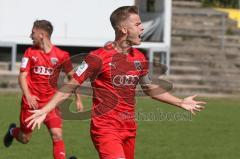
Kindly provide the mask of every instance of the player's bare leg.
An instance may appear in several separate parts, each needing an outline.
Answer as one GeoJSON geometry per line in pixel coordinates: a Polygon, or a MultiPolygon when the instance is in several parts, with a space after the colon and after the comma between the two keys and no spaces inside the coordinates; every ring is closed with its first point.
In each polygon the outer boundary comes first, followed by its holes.
{"type": "MultiPolygon", "coordinates": [[[[32,136],[32,133],[25,133],[20,130],[18,134],[18,135],[15,136],[14,133],[15,130],[13,130],[13,134],[16,139],[20,142],[24,144],[27,144],[30,140],[32,136]]],[[[15,129],[17,129],[16,127],[15,129]]]]}

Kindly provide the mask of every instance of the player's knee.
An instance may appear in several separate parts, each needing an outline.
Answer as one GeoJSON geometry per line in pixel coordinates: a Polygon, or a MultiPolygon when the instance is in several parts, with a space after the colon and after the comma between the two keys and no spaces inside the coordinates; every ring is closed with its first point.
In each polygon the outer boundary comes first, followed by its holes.
{"type": "Polygon", "coordinates": [[[30,137],[28,136],[22,136],[21,143],[25,144],[29,143],[30,139],[30,137]]]}
{"type": "Polygon", "coordinates": [[[31,133],[26,134],[20,131],[19,136],[18,134],[17,140],[23,144],[26,144],[30,141],[31,137],[31,133]]]}
{"type": "Polygon", "coordinates": [[[62,133],[60,132],[53,132],[52,134],[52,138],[55,142],[56,141],[62,140],[62,133]]]}

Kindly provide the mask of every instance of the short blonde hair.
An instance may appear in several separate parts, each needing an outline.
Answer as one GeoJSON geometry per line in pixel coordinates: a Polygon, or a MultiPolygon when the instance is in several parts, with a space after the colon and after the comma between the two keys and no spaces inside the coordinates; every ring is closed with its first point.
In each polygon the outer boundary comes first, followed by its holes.
{"type": "Polygon", "coordinates": [[[113,28],[116,29],[120,23],[120,22],[124,21],[128,18],[130,14],[139,14],[138,9],[138,7],[134,6],[124,6],[120,7],[113,11],[110,17],[110,21],[113,28]]]}

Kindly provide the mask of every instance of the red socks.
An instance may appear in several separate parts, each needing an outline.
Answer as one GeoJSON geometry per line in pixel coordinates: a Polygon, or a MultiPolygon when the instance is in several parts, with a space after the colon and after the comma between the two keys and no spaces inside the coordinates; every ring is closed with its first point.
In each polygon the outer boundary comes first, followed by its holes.
{"type": "Polygon", "coordinates": [[[59,140],[57,141],[53,141],[53,153],[54,159],[65,159],[66,154],[65,153],[65,146],[63,140],[59,140]]]}

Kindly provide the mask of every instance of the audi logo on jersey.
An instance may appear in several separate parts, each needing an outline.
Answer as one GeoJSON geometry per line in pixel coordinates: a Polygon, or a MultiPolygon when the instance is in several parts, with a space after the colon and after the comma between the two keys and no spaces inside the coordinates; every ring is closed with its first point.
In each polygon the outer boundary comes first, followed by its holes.
{"type": "Polygon", "coordinates": [[[53,74],[54,71],[53,68],[49,68],[42,66],[35,66],[33,70],[34,70],[34,73],[42,75],[49,75],[49,76],[53,74]]]}
{"type": "Polygon", "coordinates": [[[139,80],[139,77],[136,75],[117,75],[113,77],[113,83],[114,85],[119,87],[120,86],[136,86],[139,80]]]}

